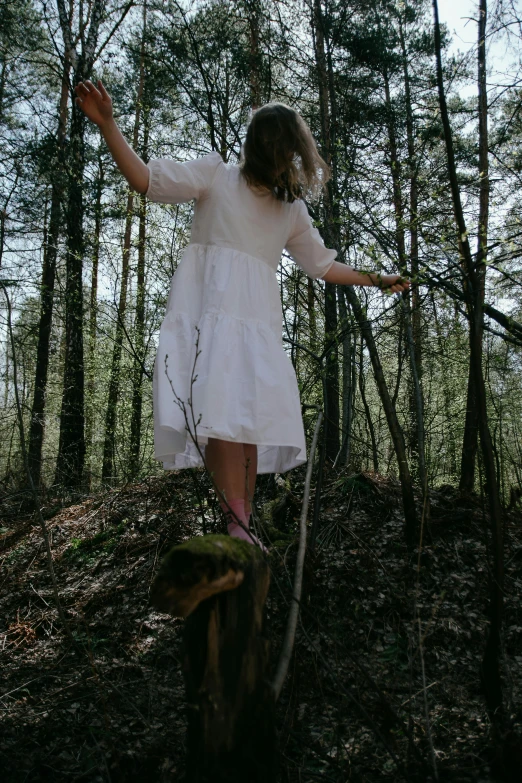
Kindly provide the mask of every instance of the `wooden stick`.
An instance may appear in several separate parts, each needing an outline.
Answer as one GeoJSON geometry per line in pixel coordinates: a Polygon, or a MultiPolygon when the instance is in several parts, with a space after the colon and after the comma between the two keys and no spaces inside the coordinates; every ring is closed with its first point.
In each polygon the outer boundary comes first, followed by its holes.
{"type": "Polygon", "coordinates": [[[316,424],[309,457],[300,520],[300,536],[295,573],[292,599],[283,643],[275,675],[272,684],[275,701],[279,698],[288,669],[293,649],[301,599],[304,563],[306,548],[307,516],[313,464],[323,413],[320,412],[316,424]]]}

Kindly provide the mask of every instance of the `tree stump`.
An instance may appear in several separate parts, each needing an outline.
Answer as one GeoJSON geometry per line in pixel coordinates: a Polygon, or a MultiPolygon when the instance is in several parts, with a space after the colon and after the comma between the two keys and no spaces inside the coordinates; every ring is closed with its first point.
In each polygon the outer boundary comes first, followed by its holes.
{"type": "Polygon", "coordinates": [[[259,548],[230,536],[211,535],[195,538],[173,548],[165,558],[153,585],[151,599],[155,608],[178,617],[187,617],[184,635],[184,671],[188,704],[187,781],[191,783],[272,783],[276,780],[276,760],[273,692],[266,678],[269,648],[267,640],[262,635],[265,603],[269,584],[269,569],[259,548]]]}

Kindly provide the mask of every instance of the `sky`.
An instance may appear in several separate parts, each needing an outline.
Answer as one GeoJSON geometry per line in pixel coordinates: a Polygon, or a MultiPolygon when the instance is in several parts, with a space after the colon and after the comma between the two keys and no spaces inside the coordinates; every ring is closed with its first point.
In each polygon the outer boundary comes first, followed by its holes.
{"type": "Polygon", "coordinates": [[[470,45],[474,45],[476,41],[477,31],[475,22],[469,20],[465,17],[473,17],[476,13],[477,3],[466,0],[438,0],[439,16],[439,21],[447,24],[452,35],[455,36],[453,47],[462,51],[467,51],[470,45]]]}
{"type": "MultiPolygon", "coordinates": [[[[463,54],[476,49],[477,37],[477,0],[438,0],[440,22],[447,23],[452,39],[450,53],[456,56],[459,52],[463,54]]],[[[514,35],[511,39],[508,47],[506,36],[497,34],[488,42],[487,51],[488,73],[488,86],[494,89],[501,84],[512,83],[519,70],[520,49],[514,35]]],[[[463,93],[467,94],[470,89],[473,93],[475,86],[471,86],[463,88],[463,93]]],[[[488,4],[490,12],[494,4],[492,0],[488,4]]],[[[511,31],[516,35],[517,31],[516,27],[511,27],[511,31]]]]}

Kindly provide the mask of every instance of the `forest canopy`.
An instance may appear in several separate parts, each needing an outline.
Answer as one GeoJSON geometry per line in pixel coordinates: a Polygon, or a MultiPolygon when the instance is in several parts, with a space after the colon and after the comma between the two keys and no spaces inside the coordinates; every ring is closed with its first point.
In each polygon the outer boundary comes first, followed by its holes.
{"type": "Polygon", "coordinates": [[[25,485],[14,385],[16,371],[32,476],[42,488],[88,489],[144,476],[159,469],[153,458],[151,381],[156,341],[172,276],[190,233],[191,206],[154,205],[128,190],[95,126],[88,124],[72,100],[75,83],[100,77],[113,97],[116,117],[130,143],[145,161],[164,156],[184,161],[217,150],[226,162],[237,163],[251,111],[269,101],[282,101],[298,109],[310,125],[333,176],[321,199],[307,205],[327,244],[338,251],[338,259],[359,269],[408,274],[413,282],[409,296],[384,298],[375,289],[353,291],[309,279],[287,258],[278,271],[284,316],[282,338],[297,373],[307,427],[314,426],[314,405],[326,409],[325,457],[336,465],[393,474],[422,485],[458,484],[469,489],[480,485],[481,466],[476,464],[479,410],[473,375],[470,327],[477,319],[496,484],[504,504],[521,481],[521,322],[520,212],[521,132],[519,73],[514,65],[509,80],[489,67],[485,57],[493,45],[506,48],[501,68],[519,60],[519,20],[511,3],[491,3],[484,36],[484,83],[481,88],[476,46],[465,55],[449,54],[450,32],[441,24],[439,46],[454,172],[452,181],[439,99],[432,3],[290,1],[101,3],[96,0],[84,5],[10,0],[0,5],[1,277],[2,401],[0,471],[5,492],[17,492],[25,485]],[[455,211],[455,188],[461,205],[461,225],[455,211]]]}

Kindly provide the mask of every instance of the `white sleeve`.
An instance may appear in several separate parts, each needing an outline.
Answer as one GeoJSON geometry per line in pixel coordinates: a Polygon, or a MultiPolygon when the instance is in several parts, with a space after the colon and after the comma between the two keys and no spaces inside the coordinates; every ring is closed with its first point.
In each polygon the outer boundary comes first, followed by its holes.
{"type": "Polygon", "coordinates": [[[149,185],[145,197],[154,202],[176,204],[200,198],[208,191],[220,165],[224,165],[220,153],[214,152],[201,158],[185,162],[180,162],[169,159],[153,159],[147,165],[150,173],[149,178],[149,185]]]}
{"type": "Polygon", "coordinates": [[[286,243],[285,247],[294,260],[305,272],[308,276],[314,279],[323,277],[330,269],[337,255],[337,251],[326,248],[318,230],[313,225],[304,201],[300,200],[296,202],[297,213],[292,232],[286,243]]]}

